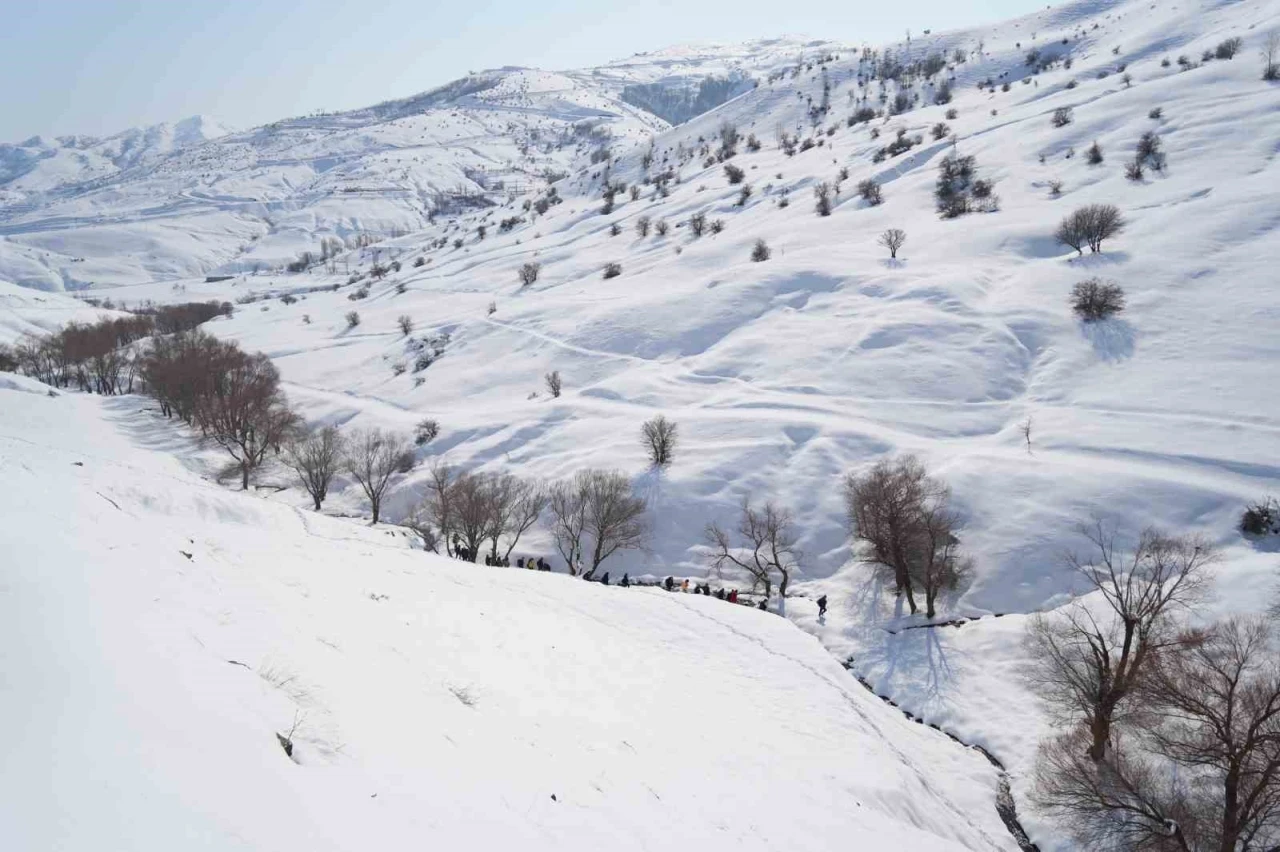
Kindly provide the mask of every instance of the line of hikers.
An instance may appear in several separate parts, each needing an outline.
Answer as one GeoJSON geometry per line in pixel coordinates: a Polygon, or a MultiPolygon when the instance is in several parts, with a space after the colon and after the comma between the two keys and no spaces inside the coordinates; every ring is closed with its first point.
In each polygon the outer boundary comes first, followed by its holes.
{"type": "MultiPolygon", "coordinates": [[[[735,589],[727,590],[723,588],[711,589],[710,583],[694,583],[692,589],[693,594],[701,594],[736,604],[740,603],[749,604],[739,600],[739,591],[735,589]]],[[[519,557],[516,561],[516,568],[551,572],[552,566],[541,557],[519,557]]],[[[690,582],[687,577],[677,583],[673,576],[667,576],[660,585],[668,592],[678,591],[685,593],[690,592],[690,582]]],[[[485,556],[485,565],[491,567],[511,567],[509,558],[490,553],[485,556]]],[[[458,540],[453,548],[457,558],[467,561],[474,561],[472,553],[458,540]]],[[[816,601],[819,607],[819,618],[824,618],[827,607],[827,598],[825,594],[816,601]]],[[[617,584],[625,588],[634,585],[627,572],[617,584]]],[[[584,581],[595,581],[595,569],[593,568],[582,575],[584,581]]],[[[610,586],[610,573],[606,570],[597,582],[610,586]]],[[[767,598],[763,598],[754,606],[763,611],[767,611],[767,598]]]]}

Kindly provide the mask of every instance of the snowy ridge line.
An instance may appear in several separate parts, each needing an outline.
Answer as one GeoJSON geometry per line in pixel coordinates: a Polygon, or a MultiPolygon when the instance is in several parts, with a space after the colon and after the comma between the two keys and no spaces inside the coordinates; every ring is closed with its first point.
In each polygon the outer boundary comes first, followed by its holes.
{"type": "Polygon", "coordinates": [[[995,804],[997,812],[1011,835],[1023,852],[1040,852],[1039,846],[1030,840],[1017,815],[1016,802],[1013,796],[1008,773],[1002,762],[982,746],[964,742],[960,737],[934,723],[929,723],[902,707],[888,696],[877,693],[868,681],[859,674],[854,667],[854,660],[851,656],[842,665],[866,690],[890,706],[900,711],[908,720],[925,725],[942,734],[963,747],[977,751],[998,771],[999,790],[995,804]]]}

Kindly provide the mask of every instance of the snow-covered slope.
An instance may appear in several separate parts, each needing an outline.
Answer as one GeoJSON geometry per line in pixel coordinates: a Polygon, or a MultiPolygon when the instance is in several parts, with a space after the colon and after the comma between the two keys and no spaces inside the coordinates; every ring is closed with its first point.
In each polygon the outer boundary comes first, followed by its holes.
{"type": "Polygon", "coordinates": [[[353,241],[364,234],[378,239],[423,228],[431,215],[523,196],[586,163],[588,155],[607,146],[621,152],[668,125],[659,114],[681,121],[744,91],[780,65],[823,50],[826,43],[779,39],[738,46],[708,46],[646,54],[598,68],[560,73],[512,67],[477,73],[419,95],[349,112],[288,119],[242,133],[231,133],[212,120],[196,117],[178,123],[131,130],[106,139],[67,137],[0,145],[0,276],[29,287],[57,290],[281,267],[328,236],[353,241]]]}
{"type": "Polygon", "coordinates": [[[12,344],[29,335],[40,336],[57,330],[69,323],[91,323],[108,316],[116,316],[117,312],[94,307],[63,293],[49,293],[22,287],[0,280],[0,344],[12,344]]]}
{"type": "Polygon", "coordinates": [[[798,849],[1015,850],[993,807],[995,775],[981,756],[903,718],[866,693],[814,640],[775,616],[708,598],[582,583],[565,576],[470,566],[409,550],[401,536],[288,508],[203,481],[178,461],[174,429],[130,398],[36,397],[0,386],[0,553],[0,721],[8,742],[0,769],[0,819],[7,849],[258,849],[351,850],[470,846],[482,849],[798,849]],[[276,735],[292,741],[291,760],[276,735]]]}
{"type": "MultiPolygon", "coordinates": [[[[706,114],[655,135],[650,178],[670,165],[679,175],[665,198],[643,179],[643,115],[609,175],[642,187],[602,215],[603,165],[582,164],[556,186],[565,201],[537,217],[497,192],[495,207],[440,216],[424,228],[342,256],[335,273],[241,275],[229,282],[163,281],[119,287],[112,294],[127,300],[233,298],[238,312],[209,330],[270,354],[281,369],[290,399],[311,422],[410,428],[424,416],[439,419],[443,431],[428,450],[459,465],[555,479],[592,465],[633,473],[650,503],[654,534],[649,552],[613,556],[610,569],[704,575],[703,525],[732,522],[742,496],[772,499],[796,512],[804,555],[799,596],[831,596],[830,623],[818,626],[806,601],[794,600],[787,612],[902,706],[989,749],[1007,764],[1021,806],[1042,718],[1020,681],[1022,614],[1058,605],[1079,588],[1061,562],[1077,521],[1097,512],[1133,533],[1149,524],[1204,535],[1224,549],[1214,612],[1253,611],[1271,598],[1276,554],[1235,532],[1242,505],[1280,491],[1280,403],[1271,388],[1280,365],[1280,312],[1277,307],[1280,87],[1260,80],[1259,46],[1280,20],[1278,0],[1160,4],[1087,0],[992,27],[928,35],[884,48],[905,61],[945,54],[955,100],[933,105],[940,78],[914,87],[915,106],[891,119],[847,126],[856,106],[883,106],[861,52],[822,63],[813,55],[706,114]],[[975,576],[944,614],[987,617],[956,630],[886,632],[906,620],[866,567],[852,561],[841,496],[841,477],[897,452],[914,452],[952,486],[975,576]],[[932,197],[938,162],[954,148],[994,182],[1000,211],[939,220],[932,197]],[[1078,257],[1051,236],[1063,216],[1086,203],[1117,204],[1129,225],[1099,253],[1078,257]],[[1081,324],[1067,305],[1072,285],[1093,275],[1119,283],[1129,296],[1126,312],[1106,322],[1081,324]],[[679,423],[682,445],[666,473],[647,472],[638,424],[660,412],[679,423]],[[703,165],[726,121],[763,143],[732,158],[753,190],[741,206],[719,163],[703,165]],[[1144,132],[1160,135],[1168,167],[1130,182],[1123,170],[1144,132]],[[835,179],[847,167],[829,218],[815,215],[813,187],[835,179]],[[905,154],[874,159],[899,128],[922,141],[905,154]],[[906,245],[892,263],[876,237],[891,226],[907,231],[906,245]],[[697,212],[724,223],[723,232],[693,238],[688,222],[697,212]],[[881,183],[886,203],[870,208],[854,191],[865,178],[881,183]],[[1200,58],[1230,36],[1245,41],[1234,60],[1200,58]],[[779,131],[815,143],[791,158],[778,148],[779,131]],[[448,335],[442,357],[417,370],[419,349],[448,335]],[[521,288],[516,270],[528,261],[542,264],[538,282],[521,288]],[[810,109],[821,102],[825,75],[832,109],[814,126],[810,109]],[[556,369],[565,393],[549,399],[542,376],[556,369]],[[671,227],[666,236],[636,231],[642,216],[671,227]],[[376,282],[367,277],[374,261],[402,266],[376,282]],[[749,261],[757,239],[773,252],[765,263],[749,261]],[[1096,139],[1105,161],[1091,166],[1084,153],[1096,139]],[[1054,127],[1053,112],[1070,107],[1071,123],[1054,127]],[[403,314],[415,325],[408,339],[397,328],[403,314]],[[620,263],[620,276],[603,279],[606,263],[620,263]]],[[[303,211],[267,238],[274,258],[303,247],[343,216],[383,216],[357,193],[331,195],[332,220],[303,211]]],[[[423,495],[424,472],[398,480],[386,510],[398,519],[423,495]]],[[[1066,849],[1061,835],[1030,814],[1029,825],[1043,850],[1066,849]]],[[[360,495],[349,487],[331,495],[327,511],[362,512],[360,495]]],[[[663,79],[659,63],[640,58],[636,81],[663,79]]],[[[593,88],[621,97],[617,80],[593,88]]],[[[295,488],[277,499],[305,506],[295,488]]]]}
{"type": "MultiPolygon", "coordinates": [[[[685,448],[665,476],[645,475],[659,523],[651,559],[660,570],[701,570],[702,524],[727,517],[744,492],[776,498],[804,517],[805,572],[827,577],[849,561],[839,477],[893,451],[916,451],[954,487],[979,570],[961,605],[985,611],[1027,610],[1050,604],[1070,588],[1056,559],[1077,518],[1099,509],[1137,529],[1151,522],[1206,532],[1226,545],[1241,502],[1280,487],[1280,474],[1268,460],[1280,430],[1275,396],[1259,392],[1276,372],[1280,319],[1267,292],[1280,249],[1274,213],[1277,89],[1259,80],[1252,23],[1267,17],[1248,6],[1207,4],[1151,18],[1124,4],[1102,13],[1087,4],[1042,13],[1063,28],[1037,30],[1041,42],[1075,44],[1073,69],[1054,68],[1005,93],[960,86],[951,105],[922,107],[889,121],[880,140],[842,123],[820,146],[788,158],[768,137],[761,152],[736,156],[755,192],[741,208],[719,165],[685,162],[669,198],[656,198],[652,185],[605,217],[589,170],[563,182],[565,202],[507,234],[476,235],[476,225],[521,213],[517,203],[387,243],[381,253],[404,266],[381,281],[307,294],[299,304],[248,303],[216,330],[275,357],[293,398],[313,421],[370,421],[406,429],[427,414],[443,423],[439,449],[455,461],[556,478],[588,465],[644,470],[638,422],[660,411],[680,422],[685,448]],[[942,221],[932,209],[936,164],[952,146],[927,137],[949,107],[959,153],[972,155],[1001,198],[1001,211],[942,221]],[[1091,201],[1117,203],[1131,224],[1100,253],[1079,258],[1051,238],[1061,216],[1091,201]],[[1120,318],[1092,325],[1078,323],[1066,304],[1072,284],[1091,275],[1114,279],[1129,293],[1129,308],[1120,318]],[[1190,54],[1238,32],[1247,38],[1242,55],[1182,72],[1161,66],[1156,42],[1190,54]],[[1121,173],[1140,134],[1159,131],[1170,165],[1136,184],[1121,173]],[[927,140],[906,154],[874,164],[871,155],[899,125],[927,140]],[[811,187],[850,169],[830,218],[815,215],[811,187]],[[451,334],[444,356],[421,372],[413,369],[420,338],[451,334]],[[904,227],[909,239],[896,264],[875,241],[885,227],[904,227]],[[725,222],[724,233],[691,237],[686,220],[698,211],[725,222]],[[868,176],[884,185],[885,204],[867,208],[852,188],[868,176]],[[564,376],[562,398],[531,397],[551,369],[564,376]],[[538,283],[522,289],[515,271],[528,260],[543,264],[538,283]],[[637,236],[641,216],[670,223],[668,236],[637,236]],[[1074,106],[1074,122],[1054,129],[1049,116],[1059,106],[1074,106]],[[1128,64],[1129,87],[1114,73],[1127,45],[1139,58],[1128,64]],[[1106,162],[1090,167],[1082,152],[1096,138],[1106,162]],[[757,238],[774,252],[764,264],[748,260],[757,238]],[[417,327],[407,340],[396,325],[402,313],[417,327]],[[601,279],[607,262],[621,263],[620,277],[601,279]],[[342,316],[356,308],[360,327],[348,330],[342,316]],[[1032,418],[1031,453],[1018,427],[1032,418]],[[440,235],[465,245],[429,248],[440,235]],[[368,299],[348,298],[368,284],[368,299]]],[[[713,135],[722,120],[765,138],[776,124],[792,127],[821,83],[817,68],[798,81],[776,81],[657,139],[655,160],[713,135]]],[[[252,277],[222,285],[191,284],[181,298],[308,291],[346,279],[317,275],[252,277]]],[[[987,36],[985,57],[959,66],[972,79],[1023,71],[1023,47],[987,36]]],[[[857,87],[857,63],[827,65],[837,104],[857,87]]],[[[119,289],[127,299],[166,295],[168,285],[119,289]]],[[[421,483],[410,480],[394,507],[405,511],[421,483]]],[[[614,168],[614,176],[637,177],[638,155],[614,168]]],[[[980,37],[938,36],[948,47],[980,37]]]]}

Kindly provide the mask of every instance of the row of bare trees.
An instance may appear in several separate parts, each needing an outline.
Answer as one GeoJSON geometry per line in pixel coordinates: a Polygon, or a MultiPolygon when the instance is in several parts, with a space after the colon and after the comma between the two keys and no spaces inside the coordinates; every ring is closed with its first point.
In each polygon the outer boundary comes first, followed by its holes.
{"type": "Polygon", "coordinates": [[[1068,557],[1068,563],[1092,594],[1031,622],[1028,633],[1033,663],[1027,675],[1062,733],[1042,743],[1036,771],[1035,801],[1089,849],[1225,852],[1276,849],[1280,841],[1280,653],[1272,623],[1261,618],[1239,617],[1206,627],[1188,628],[1185,620],[1210,590],[1216,550],[1201,538],[1146,530],[1129,549],[1119,545],[1115,530],[1098,520],[1080,530],[1090,543],[1088,555],[1068,557]]]}
{"type": "Polygon", "coordinates": [[[594,469],[581,471],[571,478],[547,484],[507,474],[461,471],[442,460],[431,466],[427,495],[404,522],[419,535],[426,549],[474,560],[487,544],[490,557],[506,561],[524,534],[546,516],[553,542],[572,574],[590,575],[607,559],[618,550],[644,548],[648,534],[645,500],[634,493],[630,479],[620,472],[594,469]]]}
{"type": "Polygon", "coordinates": [[[94,323],[70,322],[58,331],[41,337],[29,336],[4,353],[4,366],[18,370],[53,387],[74,387],[82,391],[110,395],[133,392],[141,363],[141,342],[150,336],[188,330],[215,316],[231,313],[231,306],[227,303],[208,302],[146,307],[126,316],[105,317],[94,323]]]}
{"type": "Polygon", "coordinates": [[[245,354],[234,342],[222,341],[200,330],[154,338],[141,361],[141,373],[148,393],[158,401],[164,416],[176,417],[200,430],[203,436],[217,444],[231,456],[240,475],[242,487],[247,490],[251,475],[264,463],[269,453],[277,452],[296,434],[300,420],[290,408],[279,386],[279,372],[264,353],[245,354]]]}

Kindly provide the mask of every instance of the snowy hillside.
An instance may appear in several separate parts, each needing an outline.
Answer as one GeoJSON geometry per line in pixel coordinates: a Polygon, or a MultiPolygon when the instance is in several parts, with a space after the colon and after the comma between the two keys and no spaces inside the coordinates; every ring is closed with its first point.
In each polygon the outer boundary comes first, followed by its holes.
{"type": "MultiPolygon", "coordinates": [[[[59,188],[0,212],[0,277],[54,289],[106,283],[115,302],[227,300],[238,307],[206,330],[272,357],[290,402],[310,424],[411,430],[425,417],[440,421],[440,435],[419,453],[471,469],[556,481],[590,467],[622,469],[648,501],[649,548],[610,557],[613,573],[709,577],[706,524],[733,525],[742,498],[771,499],[795,513],[803,557],[786,614],[881,694],[1004,762],[1025,825],[1043,852],[1079,849],[1027,805],[1036,745],[1052,728],[1022,681],[1027,615],[1064,605],[1083,585],[1063,563],[1078,522],[1096,513],[1131,535],[1148,526],[1203,536],[1222,551],[1214,598],[1196,617],[1258,612],[1274,596],[1276,548],[1237,531],[1244,505],[1280,493],[1280,401],[1272,390],[1279,367],[1280,84],[1263,81],[1260,49],[1280,23],[1280,0],[1165,2],[1078,0],[997,25],[866,48],[788,40],[649,53],[579,73],[500,69],[418,97],[340,115],[295,119],[180,150],[98,185],[59,188]],[[940,609],[963,626],[925,630],[851,549],[842,479],[900,453],[913,453],[951,489],[973,575],[940,609]],[[967,156],[992,192],[965,215],[944,219],[934,199],[942,162],[967,156]],[[1054,239],[1063,217],[1090,204],[1115,204],[1126,225],[1095,253],[1054,239]],[[1093,323],[1072,313],[1072,287],[1093,278],[1124,288],[1124,312],[1093,323]],[[640,443],[640,423],[660,413],[679,424],[681,442],[670,468],[654,472],[640,443]],[[331,236],[347,240],[337,255],[295,274],[276,268],[331,236]],[[690,110],[724,102],[676,127],[643,110],[690,110]],[[934,71],[882,82],[875,73],[896,65],[934,71]],[[725,127],[737,128],[736,154],[717,157],[725,127]],[[906,232],[894,258],[879,240],[891,228],[906,232]],[[832,606],[822,623],[811,600],[825,593],[832,606]],[[1214,55],[1231,38],[1243,42],[1232,59],[1214,55]],[[564,386],[553,398],[543,380],[555,370],[564,386]],[[866,181],[878,184],[883,204],[862,197],[866,181]],[[605,181],[627,184],[607,201],[605,181]],[[816,210],[825,184],[830,216],[816,210]]],[[[147,570],[203,571],[200,553],[219,560],[216,584],[244,608],[181,599],[205,621],[253,622],[214,655],[261,666],[285,630],[375,645],[395,678],[419,684],[402,666],[451,665],[399,633],[432,599],[517,620],[514,630],[541,636],[531,604],[594,634],[558,649],[623,700],[573,693],[582,707],[617,715],[623,728],[689,726],[691,739],[649,740],[685,776],[711,771],[737,792],[755,775],[803,765],[857,790],[867,729],[839,727],[825,702],[799,708],[770,693],[728,734],[718,706],[648,698],[649,649],[668,646],[686,664],[730,678],[708,689],[761,688],[752,666],[783,666],[768,687],[793,683],[791,664],[759,650],[756,639],[842,684],[840,669],[777,621],[733,609],[734,650],[719,658],[697,602],[428,562],[398,536],[301,511],[311,503],[282,468],[264,470],[257,502],[199,484],[163,455],[191,456],[182,430],[147,426],[138,401],[100,403],[69,394],[54,400],[26,394],[8,434],[35,442],[47,412],[75,410],[83,431],[129,457],[140,485],[108,497],[204,547],[189,564],[173,542],[138,561],[147,570]],[[337,598],[387,594],[371,640],[337,598]],[[198,489],[201,497],[153,495],[152,480],[198,489]],[[258,583],[253,548],[280,555],[258,583]],[[796,738],[763,734],[793,712],[796,738]],[[626,659],[646,667],[633,684],[617,676],[626,659]],[[312,547],[317,536],[344,540],[331,551],[312,547]],[[808,747],[843,759],[813,764],[808,747]]],[[[977,824],[953,823],[951,806],[905,807],[896,793],[861,800],[875,815],[974,848],[986,848],[995,786],[989,770],[929,754],[931,788],[977,824]]],[[[699,842],[828,849],[831,833],[795,838],[798,827],[856,835],[872,824],[798,774],[793,801],[775,810],[743,791],[731,810],[761,820],[754,835],[729,818],[699,842]]],[[[500,633],[506,661],[491,657],[491,633],[450,615],[422,627],[481,671],[480,706],[512,665],[539,701],[551,701],[533,681],[550,666],[516,634],[500,633]]],[[[537,771],[505,790],[510,832],[552,828],[540,782],[568,747],[575,779],[597,779],[605,760],[539,719],[550,739],[521,741],[537,771]]],[[[630,789],[625,801],[656,809],[636,824],[650,843],[686,838],[657,813],[702,831],[709,801],[630,789]]],[[[423,465],[394,481],[383,518],[401,521],[428,491],[423,465]]],[[[50,501],[93,473],[59,461],[74,444],[49,441],[50,501]]],[[[368,516],[360,490],[343,483],[323,506],[327,514],[368,516]]],[[[284,656],[306,681],[327,677],[326,650],[284,656]]],[[[4,329],[26,329],[44,307],[10,297],[4,329]]],[[[467,790],[419,785],[452,798],[439,825],[468,812],[467,790]]],[[[613,811],[583,824],[605,839],[635,812],[613,811]]],[[[339,686],[391,703],[386,685],[353,675],[339,686]]],[[[86,516],[119,521],[117,510],[88,490],[86,516]]],[[[422,772],[378,755],[372,775],[422,772]]],[[[422,690],[413,713],[457,702],[422,690]]],[[[289,706],[251,711],[280,729],[289,706]]],[[[462,669],[440,668],[437,683],[469,682],[462,669]]],[[[866,695],[840,687],[839,701],[864,709],[866,695]]],[[[527,544],[550,555],[548,532],[537,529],[527,544]]],[[[907,790],[896,768],[873,785],[907,790]]],[[[901,745],[907,766],[932,745],[901,745]]],[[[625,784],[654,784],[647,772],[627,770],[625,784]]],[[[376,722],[388,739],[412,726],[376,722]]],[[[818,702],[799,682],[790,701],[818,702]]]]}
{"type": "Polygon", "coordinates": [[[867,693],[812,639],[775,616],[707,598],[581,583],[566,576],[470,566],[409,550],[402,537],[225,490],[196,476],[174,457],[173,430],[131,399],[28,395],[0,384],[0,454],[3,572],[0,588],[0,721],[10,737],[0,772],[0,823],[11,849],[418,849],[423,845],[570,850],[675,848],[823,850],[838,842],[866,849],[1017,850],[994,810],[995,774],[981,756],[905,719],[867,693]]]}
{"type": "Polygon", "coordinates": [[[327,237],[354,242],[421,230],[431,216],[523,197],[585,164],[592,153],[609,147],[620,153],[666,125],[661,104],[674,105],[681,120],[720,104],[797,57],[816,54],[824,44],[782,39],[739,46],[713,46],[640,56],[599,68],[561,73],[510,67],[477,73],[416,96],[348,112],[288,119],[241,133],[231,133],[210,120],[197,117],[170,125],[130,130],[107,139],[72,137],[0,145],[0,278],[38,289],[58,290],[282,267],[327,237]]]}

